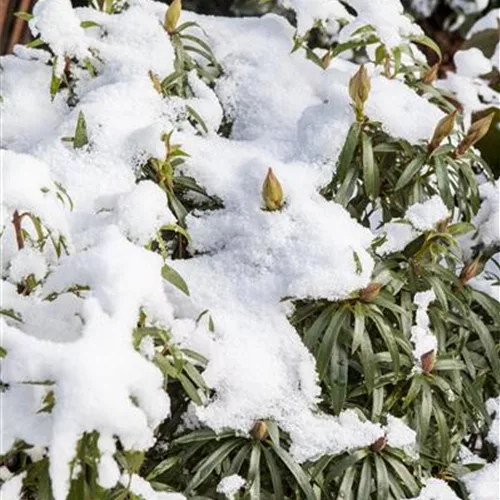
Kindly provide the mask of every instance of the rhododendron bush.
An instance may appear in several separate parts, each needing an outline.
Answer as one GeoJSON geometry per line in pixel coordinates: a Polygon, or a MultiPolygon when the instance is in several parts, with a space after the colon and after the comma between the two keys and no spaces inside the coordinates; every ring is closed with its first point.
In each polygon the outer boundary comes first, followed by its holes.
{"type": "Polygon", "coordinates": [[[1,444],[1,493],[3,499],[353,499],[497,499],[500,373],[499,272],[499,183],[475,146],[489,131],[499,96],[485,75],[498,70],[498,63],[469,49],[457,55],[457,71],[439,79],[420,49],[439,50],[394,0],[287,0],[280,3],[287,17],[217,18],[182,10],[181,0],[166,5],[149,0],[95,1],[89,7],[72,9],[69,0],[38,0],[31,15],[23,14],[35,39],[1,60],[2,165],[1,444]],[[327,44],[315,44],[319,30],[327,44]]]}

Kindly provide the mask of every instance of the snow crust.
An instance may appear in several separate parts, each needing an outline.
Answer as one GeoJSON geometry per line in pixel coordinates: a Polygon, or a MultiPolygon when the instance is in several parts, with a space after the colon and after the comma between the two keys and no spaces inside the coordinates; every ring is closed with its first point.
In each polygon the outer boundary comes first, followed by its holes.
{"type": "Polygon", "coordinates": [[[222,479],[217,487],[217,492],[224,495],[229,500],[233,500],[236,494],[246,483],[245,479],[238,475],[237,474],[233,474],[222,479]]]}
{"type": "Polygon", "coordinates": [[[459,498],[451,488],[444,480],[435,478],[430,478],[425,481],[425,486],[421,491],[418,497],[413,498],[409,500],[459,500],[459,498]]]}
{"type": "Polygon", "coordinates": [[[419,367],[420,365],[422,356],[427,353],[432,351],[436,351],[438,346],[436,337],[430,329],[430,320],[428,314],[428,308],[431,302],[437,299],[433,290],[423,292],[420,292],[415,295],[414,302],[417,306],[416,319],[415,324],[411,329],[411,340],[414,345],[413,355],[419,367]]]}
{"type": "Polygon", "coordinates": [[[21,494],[22,484],[25,477],[27,473],[23,473],[12,477],[8,479],[1,485],[0,490],[0,498],[3,500],[21,500],[21,494]]]}
{"type": "Polygon", "coordinates": [[[496,460],[485,465],[480,469],[462,476],[461,481],[463,481],[469,494],[470,500],[489,500],[495,492],[499,491],[500,478],[500,397],[488,400],[486,406],[489,413],[493,418],[490,429],[486,438],[497,450],[497,456],[496,460]]]}
{"type": "Polygon", "coordinates": [[[424,97],[420,96],[401,81],[388,79],[381,75],[373,78],[371,82],[371,91],[366,106],[365,112],[370,119],[381,122],[384,129],[389,135],[400,138],[405,139],[412,144],[416,144],[421,141],[428,140],[432,135],[435,127],[444,114],[439,108],[427,101],[424,97]],[[402,116],[411,116],[412,120],[405,120],[405,126],[402,128],[402,116]]]}

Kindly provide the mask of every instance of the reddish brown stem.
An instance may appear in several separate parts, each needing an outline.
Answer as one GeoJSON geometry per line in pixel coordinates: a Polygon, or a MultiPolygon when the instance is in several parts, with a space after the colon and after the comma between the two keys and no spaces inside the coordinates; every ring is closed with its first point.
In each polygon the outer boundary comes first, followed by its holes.
{"type": "Polygon", "coordinates": [[[24,247],[24,241],[22,233],[21,221],[22,217],[17,210],[16,210],[13,215],[12,223],[13,223],[15,230],[17,245],[19,250],[23,249],[24,247]]]}

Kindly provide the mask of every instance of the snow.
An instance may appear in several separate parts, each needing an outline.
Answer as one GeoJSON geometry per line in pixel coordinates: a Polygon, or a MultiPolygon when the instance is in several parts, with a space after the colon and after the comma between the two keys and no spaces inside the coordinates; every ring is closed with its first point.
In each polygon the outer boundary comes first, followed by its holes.
{"type": "Polygon", "coordinates": [[[470,39],[474,35],[483,31],[490,29],[498,29],[500,18],[500,8],[492,9],[483,16],[476,21],[471,28],[467,34],[467,38],[470,39]]]}
{"type": "Polygon", "coordinates": [[[438,346],[436,337],[430,329],[430,320],[428,316],[428,308],[430,303],[436,299],[434,291],[430,290],[428,291],[417,293],[414,298],[414,302],[417,306],[416,319],[414,326],[411,327],[411,340],[414,345],[413,354],[418,366],[420,367],[421,361],[421,357],[425,354],[432,351],[436,351],[438,346]]]}
{"type": "Polygon", "coordinates": [[[145,181],[139,183],[129,192],[119,197],[116,203],[116,215],[117,225],[123,234],[127,235],[130,239],[140,245],[145,245],[158,231],[162,226],[176,223],[176,219],[169,209],[165,193],[155,184],[151,181],[145,181]]]}
{"type": "Polygon", "coordinates": [[[66,56],[86,57],[88,48],[87,44],[84,41],[84,29],[80,26],[80,22],[75,13],[69,0],[40,0],[34,5],[33,12],[33,18],[30,22],[30,27],[34,36],[40,35],[41,39],[49,45],[56,56],[63,58],[66,56]]]}
{"type": "Polygon", "coordinates": [[[427,18],[431,16],[435,10],[440,0],[410,0],[410,5],[413,11],[417,12],[421,16],[427,18]]]}
{"type": "Polygon", "coordinates": [[[419,233],[414,229],[412,225],[403,220],[394,222],[387,223],[382,226],[380,232],[385,238],[382,244],[378,247],[377,252],[381,255],[385,255],[403,250],[406,246],[409,243],[418,237],[419,233]]]}
{"type": "Polygon", "coordinates": [[[486,74],[492,71],[492,66],[490,60],[485,57],[481,50],[474,48],[469,49],[456,52],[454,59],[457,74],[469,77],[474,77],[486,74]]]}
{"type": "Polygon", "coordinates": [[[126,487],[135,495],[144,500],[185,500],[185,496],[181,494],[177,493],[159,492],[154,490],[148,482],[136,474],[129,475],[123,474],[120,479],[121,484],[126,487]]]}
{"type": "Polygon", "coordinates": [[[297,26],[298,32],[302,34],[310,30],[316,22],[323,20],[325,21],[341,19],[351,19],[352,17],[338,0],[283,0],[281,2],[284,7],[293,9],[296,13],[297,17],[297,26]]]}
{"type": "Polygon", "coordinates": [[[25,278],[33,274],[36,280],[40,280],[47,274],[47,264],[42,254],[38,251],[29,247],[25,247],[16,254],[10,263],[9,276],[13,283],[19,283],[25,278]]]}
{"type": "Polygon", "coordinates": [[[391,49],[402,44],[404,37],[417,36],[423,34],[422,30],[412,22],[410,18],[404,15],[403,6],[399,0],[348,0],[348,4],[355,9],[358,14],[354,21],[346,25],[340,32],[339,41],[344,42],[348,40],[350,36],[360,28],[367,25],[372,26],[382,42],[387,48],[391,49]],[[392,21],[387,22],[388,18],[392,21]]]}
{"type": "Polygon", "coordinates": [[[0,490],[0,498],[3,500],[21,500],[21,493],[22,483],[27,473],[22,473],[11,478],[6,481],[1,485],[0,490]]]}
{"type": "Polygon", "coordinates": [[[488,246],[498,243],[500,240],[500,217],[499,213],[500,199],[500,181],[497,180],[495,183],[484,184],[480,186],[480,195],[482,200],[480,209],[474,219],[474,224],[478,229],[478,241],[488,246]]]}
{"type": "Polygon", "coordinates": [[[448,210],[440,196],[435,195],[423,203],[418,203],[414,204],[407,209],[405,217],[418,231],[427,231],[435,228],[436,224],[447,219],[450,215],[448,210]]]}
{"type": "Polygon", "coordinates": [[[458,496],[454,492],[451,488],[444,480],[435,478],[430,478],[425,481],[425,486],[421,491],[418,497],[413,498],[408,500],[460,500],[458,496]]]}
{"type": "Polygon", "coordinates": [[[450,215],[448,210],[439,196],[436,195],[421,203],[416,203],[410,206],[407,210],[404,219],[394,220],[381,226],[379,230],[380,236],[384,236],[384,240],[377,250],[380,255],[385,255],[403,250],[407,245],[425,231],[435,229],[436,224],[447,219],[450,215]]]}
{"type": "Polygon", "coordinates": [[[449,5],[454,9],[462,12],[466,15],[469,15],[477,13],[485,9],[488,5],[489,1],[487,0],[448,0],[449,5]]]}
{"type": "Polygon", "coordinates": [[[387,424],[385,427],[386,436],[388,445],[392,447],[404,450],[409,456],[414,458],[418,456],[416,438],[416,432],[407,425],[402,419],[389,415],[387,417],[387,424]]]}
{"type": "Polygon", "coordinates": [[[500,397],[489,399],[486,403],[486,407],[488,412],[493,418],[486,440],[493,444],[497,451],[497,456],[496,460],[485,465],[480,469],[462,476],[461,480],[465,485],[468,492],[470,500],[489,500],[493,498],[494,492],[499,492],[500,478],[500,406],[500,397]]]}
{"type": "Polygon", "coordinates": [[[466,123],[470,122],[470,114],[474,112],[490,108],[492,106],[498,106],[500,102],[500,94],[492,88],[487,80],[479,78],[492,72],[493,67],[498,67],[498,46],[491,60],[486,58],[482,51],[477,48],[472,48],[465,50],[456,52],[454,59],[456,67],[456,72],[448,72],[445,79],[436,81],[436,85],[441,88],[446,89],[452,92],[463,107],[466,118],[466,123]]]}
{"type": "Polygon", "coordinates": [[[225,496],[229,500],[234,500],[236,494],[241,488],[245,486],[246,482],[242,477],[236,474],[233,474],[222,479],[217,487],[217,492],[225,496]]]}
{"type": "Polygon", "coordinates": [[[391,136],[402,138],[413,144],[417,144],[422,141],[429,140],[433,133],[435,127],[444,114],[438,107],[428,102],[424,97],[420,96],[401,81],[388,79],[383,76],[379,75],[373,77],[371,81],[371,91],[365,109],[366,115],[372,120],[381,122],[384,129],[391,136]],[[401,116],[413,117],[402,122],[401,116]]]}

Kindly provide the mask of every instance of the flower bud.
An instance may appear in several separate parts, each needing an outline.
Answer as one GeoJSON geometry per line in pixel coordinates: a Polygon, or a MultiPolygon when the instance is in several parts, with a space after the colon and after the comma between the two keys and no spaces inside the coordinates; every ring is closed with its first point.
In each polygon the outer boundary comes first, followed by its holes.
{"type": "Polygon", "coordinates": [[[381,452],[387,445],[388,440],[386,436],[383,436],[379,438],[370,446],[371,451],[376,452],[381,452]]]}
{"type": "Polygon", "coordinates": [[[169,6],[166,12],[164,25],[168,33],[170,34],[174,33],[177,26],[178,20],[179,20],[182,8],[182,0],[173,0],[169,6]]]}
{"type": "Polygon", "coordinates": [[[431,373],[434,368],[436,360],[436,354],[434,350],[424,353],[421,357],[421,365],[423,372],[427,375],[431,373]]]}
{"type": "Polygon", "coordinates": [[[322,65],[323,69],[327,69],[329,66],[333,58],[331,52],[329,51],[325,53],[321,60],[322,65]]]}
{"type": "Polygon", "coordinates": [[[351,77],[349,84],[349,93],[354,105],[356,111],[357,119],[361,120],[363,116],[363,112],[364,104],[368,98],[371,88],[370,78],[364,65],[361,65],[357,72],[351,77]]]}
{"type": "Polygon", "coordinates": [[[267,424],[263,421],[257,421],[253,426],[250,432],[253,438],[257,440],[262,441],[268,436],[268,431],[267,424]]]}
{"type": "Polygon", "coordinates": [[[494,115],[494,111],[486,116],[475,121],[471,126],[466,136],[457,147],[453,155],[456,157],[463,155],[467,150],[481,139],[486,135],[489,129],[492,122],[494,115]]]}
{"type": "Polygon", "coordinates": [[[379,296],[382,286],[381,284],[373,282],[371,283],[365,288],[360,291],[359,298],[362,302],[368,302],[366,303],[372,302],[379,296]]]}
{"type": "Polygon", "coordinates": [[[274,174],[271,168],[269,168],[266,178],[263,184],[262,191],[262,197],[264,204],[265,208],[270,211],[275,211],[280,209],[283,205],[283,191],[280,183],[274,174]]]}
{"type": "Polygon", "coordinates": [[[455,120],[457,112],[458,111],[454,110],[439,121],[436,127],[432,138],[429,144],[428,149],[429,153],[433,152],[434,150],[438,148],[442,141],[452,133],[455,124],[455,120]]]}
{"type": "Polygon", "coordinates": [[[481,260],[479,255],[474,260],[465,265],[460,275],[460,282],[463,286],[466,284],[478,274],[481,266],[481,260]]]}
{"type": "Polygon", "coordinates": [[[422,81],[426,84],[431,84],[437,79],[439,68],[439,63],[437,63],[432,66],[429,69],[423,77],[422,81]]]}

